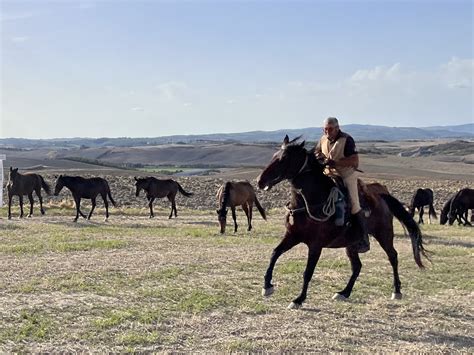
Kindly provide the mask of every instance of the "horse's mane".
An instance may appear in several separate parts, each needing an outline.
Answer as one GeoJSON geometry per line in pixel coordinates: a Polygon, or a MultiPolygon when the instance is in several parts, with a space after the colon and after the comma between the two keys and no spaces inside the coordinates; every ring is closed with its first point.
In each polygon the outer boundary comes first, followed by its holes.
{"type": "Polygon", "coordinates": [[[222,202],[220,208],[224,210],[227,205],[228,200],[229,202],[230,196],[230,191],[232,188],[232,182],[226,182],[224,189],[223,194],[222,202]]]}

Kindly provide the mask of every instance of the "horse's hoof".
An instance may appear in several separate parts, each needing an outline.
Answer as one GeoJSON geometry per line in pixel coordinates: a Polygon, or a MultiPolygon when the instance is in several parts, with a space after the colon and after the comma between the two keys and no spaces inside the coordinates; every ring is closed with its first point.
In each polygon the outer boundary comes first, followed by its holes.
{"type": "Polygon", "coordinates": [[[26,218],[31,218],[33,216],[30,214],[26,216],[28,217],[26,218]]]}
{"type": "Polygon", "coordinates": [[[108,221],[108,217],[106,217],[105,219],[104,217],[104,222],[107,222],[108,221]]]}
{"type": "Polygon", "coordinates": [[[11,220],[13,218],[10,216],[8,216],[8,220],[11,220]]]}
{"type": "Polygon", "coordinates": [[[401,300],[402,298],[402,293],[392,293],[391,300],[401,300]]]}
{"type": "Polygon", "coordinates": [[[269,288],[262,288],[262,296],[267,297],[271,296],[274,292],[274,288],[273,286],[269,288]]]}
{"type": "Polygon", "coordinates": [[[300,309],[302,306],[302,304],[294,303],[296,302],[292,302],[288,305],[287,309],[300,309]]]}
{"type": "Polygon", "coordinates": [[[346,301],[348,298],[345,296],[339,293],[335,293],[332,298],[333,300],[340,301],[346,301]]]}

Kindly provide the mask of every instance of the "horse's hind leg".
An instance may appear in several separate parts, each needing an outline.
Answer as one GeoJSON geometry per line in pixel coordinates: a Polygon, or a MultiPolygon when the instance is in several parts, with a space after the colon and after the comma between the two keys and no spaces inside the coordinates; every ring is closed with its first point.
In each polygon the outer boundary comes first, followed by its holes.
{"type": "Polygon", "coordinates": [[[284,253],[299,243],[296,238],[292,234],[286,233],[283,239],[279,244],[273,251],[270,260],[270,262],[264,277],[264,284],[262,292],[262,296],[270,296],[274,291],[274,287],[271,282],[272,280],[273,270],[277,260],[284,253]]]}
{"type": "Polygon", "coordinates": [[[392,294],[392,299],[401,299],[402,297],[401,288],[401,284],[399,276],[398,267],[398,254],[393,245],[394,234],[392,229],[391,231],[386,231],[377,235],[374,235],[383,249],[386,253],[393,270],[393,283],[394,291],[392,294]]]}
{"type": "Polygon", "coordinates": [[[106,216],[104,220],[107,221],[109,217],[109,213],[108,209],[109,205],[107,200],[107,196],[105,192],[104,194],[101,194],[101,196],[103,199],[105,207],[106,212],[106,216]]]}
{"type": "Polygon", "coordinates": [[[424,210],[424,206],[420,206],[419,209],[419,219],[418,223],[420,224],[424,224],[423,218],[424,210]]]}
{"type": "Polygon", "coordinates": [[[344,300],[350,297],[352,290],[357,279],[360,273],[362,266],[359,255],[356,248],[351,247],[346,247],[346,255],[349,257],[351,265],[352,274],[346,286],[343,290],[336,293],[333,297],[334,300],[344,300]]]}
{"type": "Polygon", "coordinates": [[[293,309],[300,308],[304,301],[306,300],[308,287],[313,275],[316,266],[318,261],[321,254],[322,249],[318,246],[319,247],[309,247],[308,254],[307,264],[303,276],[303,285],[302,290],[299,296],[292,301],[288,308],[293,309]]]}
{"type": "Polygon", "coordinates": [[[87,218],[89,220],[90,220],[93,212],[96,206],[96,198],[92,198],[91,200],[92,206],[87,218]]]}
{"type": "Polygon", "coordinates": [[[234,233],[237,232],[238,226],[237,222],[236,221],[236,214],[235,207],[231,207],[232,215],[234,222],[234,233]]]}
{"type": "Polygon", "coordinates": [[[36,194],[38,197],[40,205],[40,211],[43,216],[45,214],[45,210],[43,208],[43,201],[41,193],[41,190],[36,190],[36,194]]]}
{"type": "Polygon", "coordinates": [[[169,219],[171,219],[174,212],[175,217],[177,217],[177,214],[175,200],[175,195],[174,195],[170,193],[167,197],[168,199],[171,203],[171,211],[169,217],[169,219]]]}
{"type": "Polygon", "coordinates": [[[248,225],[248,231],[251,231],[252,227],[251,223],[251,219],[249,207],[245,204],[243,204],[242,207],[247,217],[248,225]]]}
{"type": "Polygon", "coordinates": [[[34,201],[33,197],[32,192],[28,194],[28,198],[30,203],[30,211],[27,217],[30,218],[33,214],[33,207],[34,201]]]}

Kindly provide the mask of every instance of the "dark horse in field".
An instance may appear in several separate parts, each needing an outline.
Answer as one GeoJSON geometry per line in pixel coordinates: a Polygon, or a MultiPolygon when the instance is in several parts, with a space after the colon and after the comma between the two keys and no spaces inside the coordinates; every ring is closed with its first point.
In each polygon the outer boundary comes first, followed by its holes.
{"type": "Polygon", "coordinates": [[[9,181],[7,185],[8,201],[8,219],[11,219],[11,207],[13,196],[19,196],[20,212],[20,218],[24,217],[23,204],[23,196],[27,195],[30,202],[30,212],[28,217],[31,217],[33,213],[33,206],[34,202],[33,195],[33,190],[39,198],[40,206],[40,211],[43,216],[45,213],[42,202],[41,187],[45,190],[48,195],[51,193],[50,188],[41,175],[32,173],[26,174],[22,174],[18,173],[18,168],[14,169],[10,166],[9,181]]]}
{"type": "MultiPolygon", "coordinates": [[[[443,207],[440,214],[440,225],[444,225],[449,222],[448,221],[448,217],[451,216],[450,212],[451,204],[452,200],[453,200],[457,193],[456,193],[447,200],[443,206],[443,207]]],[[[454,218],[458,220],[458,224],[462,224],[461,216],[460,218],[459,214],[454,214],[454,218]]],[[[467,215],[466,218],[467,220],[467,215]]]]}
{"type": "Polygon", "coordinates": [[[71,191],[76,207],[76,216],[73,222],[77,222],[79,215],[90,220],[93,212],[96,206],[96,197],[100,194],[104,202],[106,213],[105,221],[109,217],[107,196],[115,207],[116,205],[114,200],[113,200],[108,182],[104,179],[99,177],[85,178],[78,176],[66,176],[60,175],[57,180],[54,195],[58,196],[63,187],[67,187],[71,191]],[[81,198],[91,199],[92,207],[88,216],[84,215],[80,209],[81,198]]]}
{"type": "Polygon", "coordinates": [[[411,200],[409,211],[411,216],[414,217],[415,209],[418,209],[419,215],[418,223],[424,224],[423,218],[424,210],[424,206],[429,206],[429,222],[431,225],[431,218],[437,219],[437,216],[433,204],[434,200],[433,195],[433,191],[428,188],[424,189],[418,188],[414,194],[411,200]]]}
{"type": "Polygon", "coordinates": [[[190,192],[186,192],[179,183],[174,180],[170,179],[162,180],[152,177],[140,178],[135,177],[136,185],[136,196],[138,197],[141,190],[143,189],[146,193],[146,197],[149,202],[150,214],[150,218],[154,217],[153,207],[153,203],[156,198],[160,198],[167,197],[171,204],[171,212],[168,219],[171,219],[174,211],[174,216],[177,217],[177,212],[175,199],[178,191],[185,196],[189,197],[194,194],[190,192]]]}
{"type": "Polygon", "coordinates": [[[468,210],[474,208],[474,189],[466,188],[462,189],[451,199],[449,212],[448,215],[448,219],[449,225],[452,225],[457,217],[458,215],[460,220],[464,219],[464,225],[471,225],[467,218],[468,214],[468,210]]]}
{"type": "MultiPolygon", "coordinates": [[[[273,251],[264,279],[263,295],[268,296],[275,292],[271,282],[274,267],[277,260],[283,253],[300,243],[305,243],[308,247],[308,257],[303,279],[303,286],[300,295],[293,300],[288,308],[300,308],[306,298],[308,286],[323,248],[346,248],[346,253],[351,262],[352,274],[345,288],[334,295],[333,299],[347,299],[351,293],[362,266],[357,250],[357,243],[362,237],[361,227],[352,216],[349,224],[336,226],[330,213],[324,213],[330,203],[331,192],[335,186],[335,182],[323,173],[324,165],[315,158],[313,151],[307,151],[304,147],[304,143],[296,143],[297,138],[290,141],[286,135],[280,150],[275,153],[271,161],[258,178],[258,187],[267,190],[285,179],[291,183],[291,200],[287,207],[290,211],[286,218],[286,232],[283,239],[273,251]]],[[[422,269],[421,253],[426,256],[419,227],[400,202],[378,183],[365,185],[365,193],[361,197],[361,201],[367,200],[372,213],[368,219],[368,231],[377,240],[387,255],[393,269],[394,287],[392,299],[401,299],[401,285],[399,277],[397,252],[394,247],[393,215],[406,227],[410,235],[415,262],[422,269]]]]}
{"type": "Polygon", "coordinates": [[[251,223],[253,206],[254,202],[263,219],[266,220],[266,214],[264,210],[257,199],[255,191],[252,185],[247,181],[240,181],[238,182],[227,182],[220,187],[217,193],[217,197],[219,208],[217,211],[219,224],[220,224],[220,232],[224,234],[226,226],[227,208],[230,207],[232,212],[232,216],[234,221],[234,232],[237,232],[238,226],[236,219],[235,206],[241,206],[247,216],[248,226],[248,232],[253,228],[251,223]]]}

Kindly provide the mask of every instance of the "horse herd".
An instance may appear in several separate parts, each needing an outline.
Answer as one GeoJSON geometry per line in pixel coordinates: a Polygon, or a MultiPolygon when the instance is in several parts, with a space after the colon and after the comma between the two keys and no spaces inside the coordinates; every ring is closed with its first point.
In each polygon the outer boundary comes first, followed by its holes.
{"type": "MultiPolygon", "coordinates": [[[[80,216],[90,219],[96,206],[96,200],[99,194],[103,199],[106,212],[106,221],[109,216],[109,208],[108,198],[115,207],[116,204],[112,197],[108,182],[103,178],[98,177],[86,178],[75,176],[61,175],[57,177],[54,195],[58,196],[64,186],[71,191],[75,204],[76,210],[75,223],[80,216]],[[91,199],[92,207],[87,216],[80,210],[81,198],[91,199]]],[[[252,229],[252,211],[254,203],[263,219],[267,219],[265,211],[258,201],[254,188],[248,181],[233,182],[229,181],[221,185],[217,193],[219,207],[217,211],[221,234],[225,232],[228,208],[231,209],[234,225],[234,233],[238,228],[236,213],[236,207],[241,206],[246,215],[248,224],[248,232],[252,229]]],[[[30,210],[28,217],[32,217],[34,204],[33,191],[38,196],[41,214],[45,214],[41,192],[42,187],[47,194],[51,194],[51,188],[41,175],[32,173],[20,174],[17,168],[10,167],[9,180],[7,185],[8,201],[8,219],[11,219],[11,207],[13,196],[19,196],[20,218],[24,217],[23,204],[23,196],[27,196],[30,203],[30,210]]],[[[167,197],[171,204],[171,211],[168,218],[177,217],[176,196],[178,192],[187,197],[191,197],[193,193],[185,191],[179,183],[172,179],[161,180],[154,177],[135,178],[136,196],[138,197],[141,190],[145,191],[150,212],[149,217],[154,218],[153,204],[156,199],[167,197]]],[[[440,216],[440,224],[452,224],[457,220],[458,224],[471,225],[468,216],[469,209],[473,209],[470,220],[474,219],[474,189],[464,188],[452,195],[443,206],[440,216]]],[[[437,215],[434,207],[434,192],[428,188],[419,188],[415,192],[407,209],[413,218],[418,210],[418,223],[423,224],[424,207],[428,206],[429,223],[431,224],[432,218],[437,219],[437,215]]]]}
{"type": "MultiPolygon", "coordinates": [[[[305,147],[305,142],[298,142],[299,137],[291,140],[286,135],[281,146],[257,179],[258,187],[266,191],[283,181],[288,181],[290,185],[291,199],[286,205],[287,213],[285,219],[286,231],[282,239],[273,251],[265,274],[262,292],[263,296],[270,296],[275,291],[272,282],[273,270],[278,258],[284,253],[300,243],[306,244],[308,248],[307,264],[303,276],[303,286],[300,294],[290,303],[289,308],[299,308],[305,300],[308,288],[323,248],[344,248],[351,264],[352,274],[345,288],[335,294],[333,298],[339,300],[349,298],[362,267],[358,252],[357,245],[362,237],[361,227],[350,214],[348,201],[344,201],[343,224],[333,222],[342,217],[335,212],[342,210],[337,205],[341,188],[338,183],[324,174],[325,163],[316,158],[313,150],[308,151],[305,147]]],[[[401,284],[398,272],[398,254],[394,247],[393,217],[397,218],[408,231],[416,264],[423,269],[422,256],[429,259],[423,244],[422,234],[418,225],[413,218],[415,209],[420,209],[419,223],[423,223],[423,207],[429,205],[429,216],[436,216],[433,206],[433,191],[420,189],[415,193],[408,211],[400,201],[390,194],[386,187],[378,183],[360,184],[360,192],[361,203],[368,212],[368,231],[380,245],[387,255],[393,271],[393,288],[392,299],[402,299],[401,284]]],[[[108,218],[108,199],[115,206],[107,180],[98,177],[86,178],[60,175],[57,179],[54,194],[58,195],[64,186],[72,192],[76,207],[75,222],[80,216],[90,219],[96,205],[96,197],[101,194],[106,210],[106,218],[108,218]],[[80,209],[81,198],[91,199],[92,207],[87,217],[80,209]]],[[[225,232],[227,209],[231,208],[235,232],[238,227],[236,220],[235,207],[240,205],[246,214],[250,232],[253,204],[257,207],[262,217],[266,219],[265,211],[259,203],[252,185],[247,182],[226,182],[219,188],[217,195],[219,206],[217,212],[221,233],[225,232]]],[[[14,195],[20,196],[20,217],[23,217],[23,196],[27,195],[30,202],[30,217],[33,212],[33,191],[38,195],[41,213],[44,214],[41,193],[41,187],[50,195],[51,189],[44,179],[38,174],[20,174],[17,169],[10,168],[8,186],[8,218],[11,218],[11,202],[14,195]]],[[[175,198],[178,191],[189,198],[193,193],[185,191],[175,180],[160,180],[153,177],[135,178],[136,196],[144,189],[150,210],[150,219],[153,215],[153,201],[157,198],[167,197],[172,206],[169,218],[177,214],[175,198]]],[[[474,189],[462,189],[446,202],[441,213],[440,222],[452,224],[456,220],[468,226],[467,211],[474,208],[474,189]]]]}
{"type": "MultiPolygon", "coordinates": [[[[79,216],[90,220],[96,205],[96,198],[100,195],[103,200],[105,208],[105,221],[109,216],[109,200],[116,207],[107,179],[99,177],[86,178],[78,176],[71,176],[61,175],[57,177],[53,195],[58,196],[64,186],[71,191],[75,203],[76,213],[74,223],[78,220],[79,216]],[[91,200],[92,206],[87,217],[80,209],[82,198],[91,200]]],[[[225,233],[227,210],[231,208],[234,225],[234,233],[238,228],[235,207],[241,206],[247,217],[249,232],[252,228],[251,222],[254,203],[262,217],[266,219],[265,211],[258,201],[255,191],[251,184],[245,180],[239,182],[226,182],[218,189],[217,196],[219,207],[217,211],[221,233],[225,233]]],[[[32,217],[34,204],[33,191],[38,196],[41,214],[45,214],[41,189],[45,190],[47,194],[51,195],[51,189],[49,185],[41,175],[32,173],[20,174],[17,168],[10,167],[9,180],[7,184],[8,202],[8,219],[11,219],[11,208],[13,196],[19,196],[20,218],[24,217],[23,202],[23,196],[27,196],[30,203],[30,210],[28,217],[32,217]]],[[[150,211],[149,217],[154,218],[153,204],[155,199],[167,197],[171,204],[171,211],[168,218],[177,217],[176,196],[178,192],[187,197],[191,197],[193,193],[185,191],[179,183],[172,179],[161,180],[154,177],[139,178],[135,177],[136,197],[144,190],[150,211]]]]}
{"type": "MultiPolygon", "coordinates": [[[[472,226],[468,219],[468,212],[471,208],[471,222],[474,218],[474,189],[464,188],[449,197],[443,206],[440,216],[440,224],[444,225],[448,222],[451,226],[456,219],[459,225],[460,224],[472,226]]],[[[419,212],[418,224],[419,223],[423,224],[424,205],[429,207],[429,221],[431,224],[431,218],[437,218],[435,210],[433,206],[434,200],[434,194],[432,190],[428,188],[424,189],[421,188],[416,190],[411,200],[409,211],[413,218],[416,208],[419,212]]]]}

